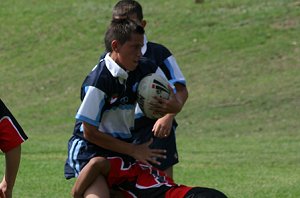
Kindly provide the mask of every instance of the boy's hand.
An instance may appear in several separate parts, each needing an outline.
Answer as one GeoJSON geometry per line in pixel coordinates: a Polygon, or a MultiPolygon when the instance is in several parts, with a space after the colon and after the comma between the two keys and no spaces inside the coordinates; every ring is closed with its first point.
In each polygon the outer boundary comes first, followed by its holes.
{"type": "Polygon", "coordinates": [[[165,159],[166,157],[165,152],[166,154],[166,150],[160,149],[150,149],[149,147],[153,141],[153,139],[151,139],[151,140],[143,144],[137,145],[135,145],[134,153],[132,155],[134,158],[142,163],[149,165],[152,165],[149,163],[160,165],[160,162],[156,160],[158,159],[156,158],[161,158],[165,159]]]}
{"type": "Polygon", "coordinates": [[[11,198],[12,196],[12,189],[7,188],[7,183],[5,179],[3,179],[3,180],[0,184],[0,198],[11,198]]]}
{"type": "Polygon", "coordinates": [[[175,115],[173,114],[168,114],[163,117],[158,119],[155,123],[152,129],[152,131],[155,137],[161,138],[165,138],[169,136],[171,131],[172,125],[175,115]]]}
{"type": "Polygon", "coordinates": [[[182,104],[177,98],[174,93],[172,88],[169,85],[170,94],[169,99],[166,99],[158,97],[154,97],[155,100],[149,104],[151,105],[150,109],[157,113],[161,115],[164,115],[169,113],[176,114],[181,111],[182,105],[182,104]]]}

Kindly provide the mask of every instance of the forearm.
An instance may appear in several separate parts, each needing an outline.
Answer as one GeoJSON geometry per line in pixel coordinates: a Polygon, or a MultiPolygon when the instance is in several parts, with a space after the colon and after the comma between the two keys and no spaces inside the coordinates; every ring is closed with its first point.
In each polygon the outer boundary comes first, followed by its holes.
{"type": "Polygon", "coordinates": [[[15,148],[6,153],[5,154],[6,163],[5,178],[4,178],[7,184],[7,188],[8,190],[12,190],[16,179],[19,167],[21,155],[21,146],[19,146],[15,148]]]}
{"type": "Polygon", "coordinates": [[[167,111],[165,117],[166,118],[170,119],[174,119],[177,114],[181,111],[188,97],[188,92],[185,86],[184,86],[180,84],[177,84],[175,85],[176,89],[176,94],[174,95],[176,99],[174,100],[177,102],[172,104],[177,104],[170,107],[169,108],[173,107],[171,111],[165,110],[167,111]]]}
{"type": "Polygon", "coordinates": [[[176,84],[175,86],[176,88],[176,92],[175,96],[177,101],[179,105],[178,106],[178,111],[175,113],[167,113],[164,117],[164,118],[169,120],[173,120],[177,114],[178,113],[180,112],[184,105],[188,97],[188,92],[185,86],[184,86],[180,84],[176,84]]]}
{"type": "Polygon", "coordinates": [[[180,104],[180,110],[181,110],[185,103],[188,97],[188,91],[186,87],[180,84],[177,84],[175,85],[176,89],[176,93],[175,95],[177,100],[180,104]]]}
{"type": "Polygon", "coordinates": [[[134,152],[134,145],[118,139],[104,133],[97,130],[97,128],[92,126],[87,123],[85,123],[83,124],[84,128],[84,136],[87,140],[96,145],[109,150],[120,153],[132,156],[132,155],[134,152]]]}
{"type": "Polygon", "coordinates": [[[149,162],[156,164],[160,164],[158,163],[160,162],[155,159],[161,158],[165,158],[165,155],[166,151],[162,149],[153,149],[149,148],[149,147],[153,140],[152,139],[145,143],[137,145],[129,143],[126,142],[113,137],[100,131],[100,133],[96,127],[84,122],[83,124],[84,130],[84,136],[88,141],[106,149],[123,154],[128,155],[141,162],[142,163],[149,164],[149,162]]]}
{"type": "Polygon", "coordinates": [[[164,117],[170,119],[175,117],[177,113],[179,113],[183,107],[188,97],[188,92],[185,86],[184,86],[180,84],[177,84],[175,85],[176,89],[176,95],[172,90],[168,99],[164,99],[159,97],[155,97],[156,101],[151,103],[150,102],[151,108],[151,110],[161,115],[164,115],[164,117]]]}

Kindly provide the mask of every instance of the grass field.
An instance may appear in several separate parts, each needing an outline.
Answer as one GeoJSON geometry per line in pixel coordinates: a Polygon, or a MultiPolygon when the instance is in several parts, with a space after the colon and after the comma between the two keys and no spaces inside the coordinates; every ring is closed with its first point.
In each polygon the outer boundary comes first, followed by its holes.
{"type": "MultiPolygon", "coordinates": [[[[146,29],[149,40],[163,43],[173,52],[187,80],[190,95],[184,109],[178,116],[177,140],[180,157],[180,162],[175,168],[175,180],[179,183],[214,187],[223,191],[231,198],[295,198],[300,197],[300,43],[300,0],[207,0],[202,4],[196,4],[191,0],[141,0],[144,10],[145,19],[149,22],[146,29]]],[[[73,130],[74,116],[79,103],[79,94],[81,83],[85,76],[97,62],[98,57],[103,51],[103,34],[109,22],[111,10],[116,1],[42,0],[12,0],[0,2],[0,98],[4,100],[26,131],[30,139],[23,145],[22,160],[14,192],[16,198],[48,197],[70,197],[70,190],[74,180],[66,181],[62,174],[67,153],[67,142],[73,130]]],[[[0,165],[4,164],[4,156],[0,157],[0,165]]]]}

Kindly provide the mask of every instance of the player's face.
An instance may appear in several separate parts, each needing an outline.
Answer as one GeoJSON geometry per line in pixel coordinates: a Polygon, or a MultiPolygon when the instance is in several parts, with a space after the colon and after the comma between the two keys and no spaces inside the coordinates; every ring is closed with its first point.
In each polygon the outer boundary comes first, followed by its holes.
{"type": "Polygon", "coordinates": [[[141,47],[142,49],[144,43],[144,39],[143,35],[134,33],[131,35],[131,39],[123,44],[124,45],[119,46],[117,54],[117,58],[116,62],[125,69],[131,71],[135,70],[138,64],[138,62],[142,55],[141,51],[141,47]]]}

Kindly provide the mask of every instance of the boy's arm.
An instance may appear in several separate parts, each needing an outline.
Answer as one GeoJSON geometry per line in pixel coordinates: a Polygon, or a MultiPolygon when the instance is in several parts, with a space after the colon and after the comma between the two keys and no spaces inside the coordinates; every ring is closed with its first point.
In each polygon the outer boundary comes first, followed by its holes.
{"type": "Polygon", "coordinates": [[[188,91],[186,87],[186,86],[183,85],[179,83],[176,83],[175,86],[176,90],[176,94],[175,95],[178,102],[179,100],[180,106],[179,111],[176,113],[179,113],[183,107],[188,97],[188,91]]]}
{"type": "Polygon", "coordinates": [[[12,197],[12,193],[15,182],[17,175],[19,167],[21,155],[21,145],[20,145],[15,148],[5,153],[6,166],[5,170],[5,174],[2,181],[0,185],[0,190],[4,193],[7,198],[12,197]]]}
{"type": "Polygon", "coordinates": [[[97,127],[91,125],[85,122],[83,122],[84,134],[84,138],[90,142],[106,149],[116,152],[128,155],[143,163],[148,164],[149,164],[149,162],[156,164],[160,164],[161,163],[155,159],[158,158],[165,158],[165,154],[166,152],[165,150],[157,149],[150,149],[149,146],[152,142],[152,140],[146,143],[138,145],[133,144],[120,140],[102,132],[98,131],[97,127]]]}
{"type": "Polygon", "coordinates": [[[162,98],[157,98],[158,102],[158,105],[154,104],[153,109],[154,111],[158,111],[162,115],[166,114],[162,118],[158,119],[154,125],[152,131],[153,131],[155,136],[160,138],[167,137],[170,133],[173,121],[173,120],[178,112],[179,113],[183,107],[188,97],[188,92],[187,88],[183,85],[178,83],[175,84],[176,90],[176,94],[171,94],[169,100],[161,99],[162,98]]]}

